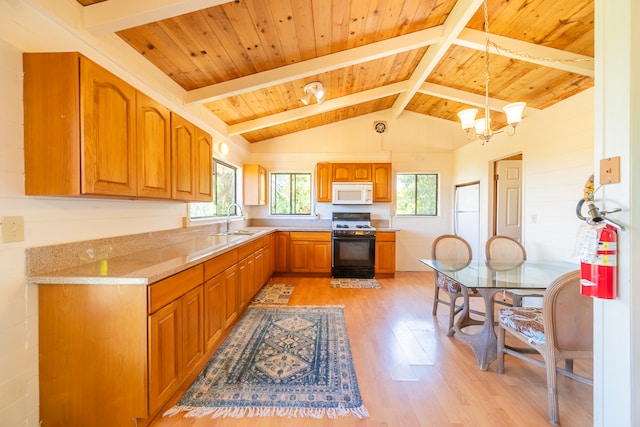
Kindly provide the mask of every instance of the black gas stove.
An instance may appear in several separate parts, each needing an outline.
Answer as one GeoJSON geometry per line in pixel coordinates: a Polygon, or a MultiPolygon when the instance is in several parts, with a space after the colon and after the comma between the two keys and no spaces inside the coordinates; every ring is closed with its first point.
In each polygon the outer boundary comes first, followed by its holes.
{"type": "Polygon", "coordinates": [[[373,278],[375,271],[375,240],[376,230],[371,225],[370,213],[333,212],[332,217],[332,276],[338,278],[373,278]]]}

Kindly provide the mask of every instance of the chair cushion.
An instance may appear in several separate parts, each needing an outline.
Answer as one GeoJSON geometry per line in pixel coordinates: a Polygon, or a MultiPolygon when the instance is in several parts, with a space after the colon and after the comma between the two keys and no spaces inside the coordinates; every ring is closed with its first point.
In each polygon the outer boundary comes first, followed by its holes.
{"type": "Polygon", "coordinates": [[[542,309],[537,307],[518,307],[514,308],[505,308],[498,311],[498,321],[507,328],[524,335],[529,343],[539,345],[543,345],[545,342],[544,328],[543,324],[542,309]]]}
{"type": "MultiPolygon", "coordinates": [[[[456,293],[461,294],[461,285],[456,281],[442,274],[438,273],[436,275],[436,285],[444,290],[452,293],[456,293]]],[[[473,289],[469,289],[469,294],[477,294],[478,292],[477,290],[472,288],[473,289]]]]}
{"type": "Polygon", "coordinates": [[[461,285],[456,281],[442,274],[437,274],[436,281],[436,285],[441,288],[449,292],[456,293],[461,293],[460,287],[461,285]]]}

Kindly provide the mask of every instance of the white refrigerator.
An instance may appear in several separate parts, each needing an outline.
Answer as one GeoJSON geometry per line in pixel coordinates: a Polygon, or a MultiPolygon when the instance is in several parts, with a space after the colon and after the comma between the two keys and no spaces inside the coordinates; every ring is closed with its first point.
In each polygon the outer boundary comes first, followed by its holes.
{"type": "Polygon", "coordinates": [[[475,183],[456,186],[455,190],[454,207],[454,233],[467,241],[471,246],[474,260],[481,258],[480,249],[480,208],[479,183],[475,183]]]}

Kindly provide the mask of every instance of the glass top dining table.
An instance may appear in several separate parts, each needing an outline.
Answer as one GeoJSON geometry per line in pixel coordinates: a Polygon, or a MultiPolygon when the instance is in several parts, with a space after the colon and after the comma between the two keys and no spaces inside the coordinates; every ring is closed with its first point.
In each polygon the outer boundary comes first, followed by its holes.
{"type": "Polygon", "coordinates": [[[579,269],[579,264],[564,261],[540,260],[510,261],[478,260],[465,261],[441,259],[419,259],[421,263],[461,284],[462,294],[468,302],[469,290],[473,290],[483,297],[485,308],[485,319],[491,319],[490,323],[484,320],[480,329],[472,332],[465,331],[464,319],[467,314],[468,306],[458,316],[454,325],[454,331],[462,339],[470,345],[476,357],[478,366],[482,370],[487,370],[491,362],[497,358],[497,338],[494,327],[494,296],[499,292],[513,290],[530,290],[540,294],[556,279],[566,273],[579,269]]]}

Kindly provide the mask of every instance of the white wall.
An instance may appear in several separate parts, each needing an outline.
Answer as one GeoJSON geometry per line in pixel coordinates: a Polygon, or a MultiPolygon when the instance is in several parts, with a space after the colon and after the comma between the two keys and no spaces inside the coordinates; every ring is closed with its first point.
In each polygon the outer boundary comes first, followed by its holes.
{"type": "Polygon", "coordinates": [[[575,214],[575,206],[582,196],[585,181],[593,171],[593,124],[594,110],[593,90],[587,90],[555,106],[542,111],[530,113],[525,108],[525,118],[513,136],[502,134],[495,135],[489,143],[483,146],[478,141],[466,145],[455,151],[454,184],[476,181],[480,181],[481,199],[481,241],[486,241],[493,231],[490,205],[493,195],[492,178],[493,162],[517,153],[523,153],[523,240],[529,259],[574,259],[576,237],[580,223],[575,214]]]}
{"type": "MultiPolygon", "coordinates": [[[[397,120],[389,119],[388,111],[368,115],[321,127],[264,141],[252,146],[251,161],[261,164],[270,172],[313,172],[316,164],[323,161],[334,162],[392,162],[394,177],[397,172],[431,172],[440,174],[442,191],[439,202],[439,215],[435,217],[402,218],[395,216],[394,205],[390,203],[376,203],[365,208],[372,213],[372,219],[390,220],[390,225],[401,230],[397,236],[397,269],[401,271],[413,271],[427,268],[418,262],[418,258],[429,258],[431,242],[436,235],[452,232],[452,193],[453,185],[451,181],[453,136],[460,126],[451,122],[432,118],[406,111],[397,120]],[[382,135],[376,134],[373,129],[374,122],[380,120],[387,121],[389,131],[382,135]]],[[[333,206],[329,203],[318,203],[314,208],[322,219],[330,219],[332,211],[355,211],[364,209],[360,207],[333,206]]],[[[247,209],[251,217],[268,217],[268,207],[251,207],[247,209]]]]}

